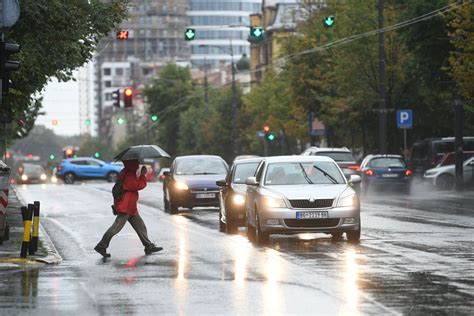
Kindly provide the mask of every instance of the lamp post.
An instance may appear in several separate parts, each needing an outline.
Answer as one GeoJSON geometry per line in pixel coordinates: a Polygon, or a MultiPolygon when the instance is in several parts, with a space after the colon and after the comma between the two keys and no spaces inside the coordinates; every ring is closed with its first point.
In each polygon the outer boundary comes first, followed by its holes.
{"type": "Polygon", "coordinates": [[[238,113],[237,112],[237,94],[235,76],[235,67],[233,49],[232,41],[230,38],[230,50],[220,46],[214,45],[208,45],[202,44],[198,47],[214,47],[219,49],[231,55],[232,87],[232,134],[231,136],[233,144],[233,149],[234,155],[238,154],[237,142],[236,139],[238,138],[237,117],[238,113]]]}

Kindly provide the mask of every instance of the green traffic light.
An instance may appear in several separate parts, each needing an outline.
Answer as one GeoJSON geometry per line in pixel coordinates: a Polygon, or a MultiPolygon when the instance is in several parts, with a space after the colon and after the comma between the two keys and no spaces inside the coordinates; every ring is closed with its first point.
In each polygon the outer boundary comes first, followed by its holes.
{"type": "Polygon", "coordinates": [[[86,119],[85,121],[85,125],[88,126],[92,125],[91,124],[91,120],[90,119],[86,119]]]}
{"type": "Polygon", "coordinates": [[[50,160],[54,160],[55,158],[55,156],[52,152],[49,157],[50,160]]]}
{"type": "Polygon", "coordinates": [[[263,38],[264,32],[263,28],[261,27],[251,27],[251,31],[250,32],[252,37],[256,38],[254,39],[259,39],[263,38]]]}
{"type": "Polygon", "coordinates": [[[151,118],[152,121],[155,122],[158,120],[158,116],[156,115],[152,115],[151,118]]]}
{"type": "Polygon", "coordinates": [[[325,17],[324,21],[324,25],[325,27],[329,27],[333,26],[333,25],[335,22],[334,16],[329,16],[325,17]]]}
{"type": "Polygon", "coordinates": [[[117,120],[117,124],[119,125],[123,125],[125,122],[125,120],[121,117],[120,116],[117,120]]]}
{"type": "Polygon", "coordinates": [[[267,136],[267,140],[272,141],[275,139],[275,135],[273,133],[269,133],[267,136]]]}
{"type": "Polygon", "coordinates": [[[195,30],[191,28],[187,28],[185,32],[185,40],[190,41],[195,39],[196,34],[195,30]]]}
{"type": "Polygon", "coordinates": [[[96,158],[100,158],[100,153],[99,152],[95,152],[94,157],[96,158]]]}

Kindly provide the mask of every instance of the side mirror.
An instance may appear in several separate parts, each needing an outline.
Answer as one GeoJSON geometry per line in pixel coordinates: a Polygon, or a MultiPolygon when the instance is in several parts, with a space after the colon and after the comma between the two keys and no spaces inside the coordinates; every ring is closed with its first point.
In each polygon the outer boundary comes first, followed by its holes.
{"type": "Polygon", "coordinates": [[[163,174],[165,177],[169,177],[171,175],[170,171],[164,171],[163,174]]]}
{"type": "Polygon", "coordinates": [[[258,184],[257,179],[256,181],[256,177],[248,177],[245,182],[246,185],[253,186],[257,186],[258,184]]]}
{"type": "Polygon", "coordinates": [[[216,185],[220,187],[224,187],[228,185],[226,181],[227,180],[218,180],[217,182],[216,180],[216,185]]]}
{"type": "Polygon", "coordinates": [[[349,181],[349,183],[354,184],[362,183],[361,182],[361,177],[358,175],[351,175],[349,181]]]}

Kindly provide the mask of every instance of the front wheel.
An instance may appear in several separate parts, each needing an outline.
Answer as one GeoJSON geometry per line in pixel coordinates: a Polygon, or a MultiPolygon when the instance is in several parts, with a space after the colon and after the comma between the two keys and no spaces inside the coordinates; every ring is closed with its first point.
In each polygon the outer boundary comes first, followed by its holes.
{"type": "Polygon", "coordinates": [[[227,220],[226,229],[226,233],[229,234],[236,234],[238,231],[238,226],[234,223],[228,218],[227,220]]]}
{"type": "Polygon", "coordinates": [[[260,222],[257,210],[256,213],[256,217],[255,221],[256,225],[255,232],[256,230],[256,243],[259,245],[264,245],[268,243],[269,239],[269,233],[261,231],[260,222]]]}
{"type": "Polygon", "coordinates": [[[222,232],[226,232],[226,226],[227,226],[224,222],[223,224],[222,218],[222,214],[220,210],[219,211],[219,231],[222,232]]]}
{"type": "Polygon", "coordinates": [[[170,193],[169,206],[170,215],[171,214],[178,214],[178,207],[174,202],[170,193]]]}
{"type": "Polygon", "coordinates": [[[64,175],[64,182],[67,184],[73,184],[75,181],[75,175],[73,173],[69,172],[64,175]]]}
{"type": "Polygon", "coordinates": [[[116,182],[118,177],[118,173],[116,172],[111,172],[109,173],[108,173],[106,178],[108,182],[112,183],[116,182]]]}
{"type": "Polygon", "coordinates": [[[164,207],[165,211],[169,211],[169,202],[167,196],[167,190],[165,186],[163,189],[163,197],[164,207]]]}
{"type": "Polygon", "coordinates": [[[455,180],[453,176],[448,174],[443,174],[439,176],[436,182],[436,187],[442,190],[453,190],[453,189],[455,185],[455,180]]]}
{"type": "Polygon", "coordinates": [[[353,230],[349,231],[346,232],[347,240],[352,243],[357,243],[360,241],[361,231],[361,225],[360,220],[359,218],[359,223],[358,228],[357,230],[353,230]]]}
{"type": "Polygon", "coordinates": [[[255,229],[249,222],[248,218],[247,216],[246,223],[246,231],[248,239],[250,242],[254,242],[255,240],[255,233],[256,235],[255,229]]]}

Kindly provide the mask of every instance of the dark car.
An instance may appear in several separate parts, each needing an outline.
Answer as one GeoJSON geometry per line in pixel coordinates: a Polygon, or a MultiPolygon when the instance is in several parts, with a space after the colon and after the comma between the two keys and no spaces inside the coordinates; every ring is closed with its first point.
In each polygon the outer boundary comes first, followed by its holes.
{"type": "Polygon", "coordinates": [[[18,170],[20,171],[18,177],[19,175],[18,183],[24,184],[31,183],[45,183],[47,179],[47,176],[44,169],[41,165],[27,164],[23,164],[23,166],[18,170]]]}
{"type": "Polygon", "coordinates": [[[382,188],[387,189],[396,189],[408,193],[410,192],[412,177],[412,171],[407,166],[405,159],[399,155],[368,155],[363,161],[361,165],[362,183],[362,189],[363,193],[367,193],[371,189],[378,189],[382,188]]]}
{"type": "Polygon", "coordinates": [[[243,159],[235,160],[228,175],[225,180],[217,181],[217,183],[221,188],[219,196],[219,227],[221,232],[225,232],[231,234],[237,232],[239,226],[245,226],[246,221],[245,214],[245,205],[247,185],[245,184],[246,178],[254,176],[257,168],[262,159],[260,158],[254,158],[250,159],[243,159]]]}
{"type": "Polygon", "coordinates": [[[351,175],[359,175],[360,167],[357,163],[353,155],[349,149],[345,147],[341,148],[327,148],[313,147],[309,147],[301,154],[307,156],[323,156],[327,157],[332,158],[341,169],[348,180],[351,175]]]}
{"type": "Polygon", "coordinates": [[[171,166],[170,171],[165,173],[166,177],[163,185],[165,209],[174,214],[178,213],[178,208],[181,207],[191,209],[195,207],[219,207],[219,188],[215,182],[225,178],[228,172],[228,165],[221,157],[209,155],[195,155],[193,156],[184,156],[176,157],[171,166]]]}

